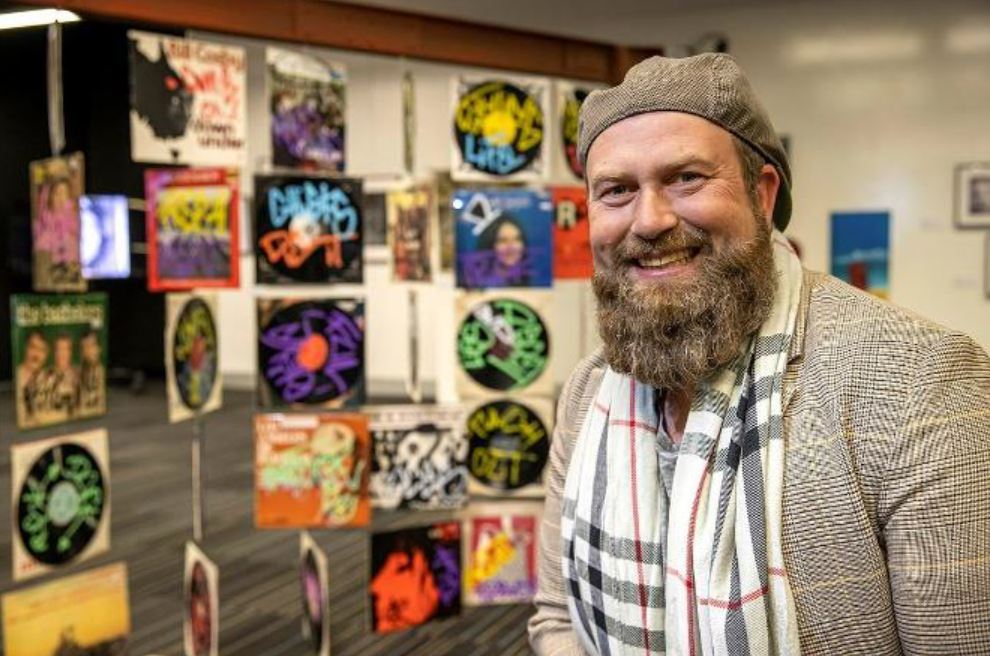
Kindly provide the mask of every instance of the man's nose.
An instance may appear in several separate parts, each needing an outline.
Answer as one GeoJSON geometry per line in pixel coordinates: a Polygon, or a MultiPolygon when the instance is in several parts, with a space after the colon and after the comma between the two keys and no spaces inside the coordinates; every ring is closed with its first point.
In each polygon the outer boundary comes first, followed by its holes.
{"type": "Polygon", "coordinates": [[[647,241],[652,240],[676,226],[679,220],[670,203],[661,189],[650,187],[643,187],[637,196],[632,224],[630,230],[634,234],[647,241]]]}

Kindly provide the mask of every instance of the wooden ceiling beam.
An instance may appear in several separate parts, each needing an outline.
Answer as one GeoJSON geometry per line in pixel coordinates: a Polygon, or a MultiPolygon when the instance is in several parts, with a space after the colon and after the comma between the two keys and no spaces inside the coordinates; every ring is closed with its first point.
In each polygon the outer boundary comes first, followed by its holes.
{"type": "Polygon", "coordinates": [[[27,4],[60,7],[86,16],[224,33],[457,64],[611,83],[617,82],[640,54],[657,52],[578,39],[541,34],[328,0],[20,0],[27,4]]]}

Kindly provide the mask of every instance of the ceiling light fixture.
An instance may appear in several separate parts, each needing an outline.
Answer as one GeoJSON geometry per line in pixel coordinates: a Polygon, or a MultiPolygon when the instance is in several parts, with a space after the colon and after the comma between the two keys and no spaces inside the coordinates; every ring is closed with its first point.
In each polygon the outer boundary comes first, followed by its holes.
{"type": "Polygon", "coordinates": [[[70,11],[54,9],[39,9],[4,13],[0,13],[0,29],[14,29],[27,27],[48,25],[54,23],[63,23],[76,22],[81,20],[80,16],[70,11]]]}

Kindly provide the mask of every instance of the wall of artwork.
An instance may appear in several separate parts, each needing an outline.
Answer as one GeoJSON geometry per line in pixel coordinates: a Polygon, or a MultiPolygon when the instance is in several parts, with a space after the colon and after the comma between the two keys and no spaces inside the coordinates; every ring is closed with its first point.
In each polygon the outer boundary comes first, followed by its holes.
{"type": "Polygon", "coordinates": [[[958,0],[937,3],[902,1],[893,15],[888,2],[841,2],[772,4],[678,12],[657,26],[627,22],[626,40],[667,43],[671,54],[678,54],[678,45],[699,34],[716,31],[728,37],[731,52],[744,66],[781,134],[789,136],[794,183],[794,215],[786,233],[800,242],[806,267],[830,272],[830,216],[836,212],[890,212],[889,300],[972,336],[985,348],[990,348],[990,304],[985,299],[986,229],[960,229],[956,224],[954,172],[958,164],[990,161],[990,134],[985,127],[986,108],[990,102],[990,10],[985,2],[958,0]]]}
{"type": "MultiPolygon", "coordinates": [[[[455,89],[450,81],[460,75],[481,79],[494,71],[301,46],[293,51],[317,55],[345,66],[347,74],[346,133],[346,175],[364,178],[364,192],[402,188],[411,178],[405,173],[403,137],[403,77],[412,75],[415,134],[412,179],[428,179],[434,172],[451,170],[452,119],[455,89]]],[[[386,249],[367,245],[364,271],[368,325],[396,327],[391,331],[377,330],[368,333],[366,373],[371,388],[385,394],[401,393],[410,364],[405,328],[410,321],[406,289],[391,284],[386,249]]],[[[253,288],[255,261],[249,238],[250,205],[255,193],[252,176],[242,177],[241,291],[220,292],[220,325],[225,379],[227,385],[251,387],[255,370],[252,296],[243,292],[253,288]]],[[[457,399],[453,380],[436,374],[455,370],[455,351],[445,346],[455,343],[455,275],[439,271],[430,285],[420,285],[417,318],[420,334],[434,337],[419,340],[420,377],[427,389],[435,391],[440,402],[457,399]]],[[[598,336],[593,320],[593,299],[586,280],[554,280],[554,306],[549,318],[556,343],[551,363],[553,382],[561,385],[579,358],[593,349],[598,336]],[[576,319],[582,312],[586,318],[582,326],[576,319]]],[[[192,31],[188,37],[241,46],[247,53],[248,96],[247,162],[258,171],[264,171],[272,160],[264,76],[266,41],[192,31]]],[[[547,114],[546,176],[535,185],[580,185],[568,167],[557,122],[558,90],[551,84],[546,90],[550,110],[547,114]]],[[[333,294],[361,294],[361,287],[335,284],[333,294]]],[[[306,293],[305,288],[279,286],[277,294],[306,293]]],[[[542,78],[512,75],[513,79],[538,81],[542,78]]],[[[253,293],[263,296],[270,291],[258,286],[253,293]]]]}

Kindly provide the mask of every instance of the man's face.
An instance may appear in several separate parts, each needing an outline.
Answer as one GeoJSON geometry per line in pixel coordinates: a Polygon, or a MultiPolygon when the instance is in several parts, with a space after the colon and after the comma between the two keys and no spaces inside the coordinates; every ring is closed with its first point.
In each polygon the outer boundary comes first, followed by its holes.
{"type": "Polygon", "coordinates": [[[98,339],[93,333],[83,338],[80,343],[82,359],[87,362],[93,364],[99,363],[100,359],[100,345],[98,339]]]}
{"type": "Polygon", "coordinates": [[[61,370],[67,370],[71,368],[72,362],[72,341],[68,338],[59,338],[56,342],[55,346],[54,361],[56,369],[61,370]]]}
{"type": "Polygon", "coordinates": [[[594,286],[599,308],[599,325],[608,362],[615,370],[657,387],[686,389],[713,374],[740,354],[749,335],[759,328],[772,303],[775,281],[769,222],[778,177],[771,166],[764,166],[752,198],[744,179],[741,162],[730,134],[704,119],[682,113],[654,112],[625,119],[606,129],[593,144],[588,158],[590,236],[595,260],[594,286]]]}
{"type": "Polygon", "coordinates": [[[605,130],[593,143],[587,161],[590,231],[596,267],[617,268],[639,285],[667,291],[690,283],[696,276],[700,260],[755,238],[757,229],[738,158],[730,133],[701,118],[678,112],[651,112],[622,120],[605,130]],[[688,235],[665,248],[648,252],[635,244],[655,241],[671,230],[688,235]]]}
{"type": "Polygon", "coordinates": [[[36,333],[32,333],[27,342],[24,358],[24,363],[32,370],[37,370],[43,365],[47,358],[49,348],[47,343],[43,337],[36,333]]]}

